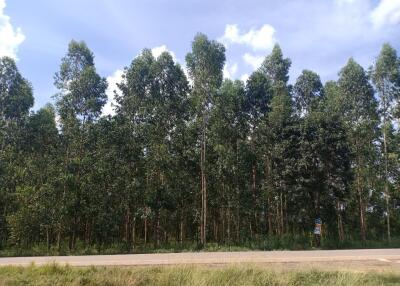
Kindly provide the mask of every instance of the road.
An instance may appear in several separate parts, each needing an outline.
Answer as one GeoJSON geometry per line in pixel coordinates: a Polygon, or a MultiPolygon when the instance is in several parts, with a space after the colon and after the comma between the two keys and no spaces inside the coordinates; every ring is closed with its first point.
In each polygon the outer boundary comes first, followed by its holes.
{"type": "Polygon", "coordinates": [[[226,264],[253,263],[286,264],[312,264],[317,265],[321,264],[330,265],[337,263],[344,263],[349,266],[352,263],[370,265],[372,262],[375,266],[384,265],[391,265],[396,267],[396,269],[400,269],[400,249],[365,249],[361,250],[325,250],[303,251],[260,251],[238,252],[208,252],[186,253],[144,254],[114,255],[78,256],[57,256],[35,257],[6,257],[0,258],[0,266],[27,266],[33,263],[40,265],[55,263],[63,265],[67,264],[71,266],[133,266],[156,265],[197,264],[213,265],[226,264]]]}

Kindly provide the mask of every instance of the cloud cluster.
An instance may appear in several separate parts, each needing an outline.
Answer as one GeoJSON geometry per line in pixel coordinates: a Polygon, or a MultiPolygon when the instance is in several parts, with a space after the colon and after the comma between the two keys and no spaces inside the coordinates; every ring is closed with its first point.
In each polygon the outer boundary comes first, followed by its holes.
{"type": "Polygon", "coordinates": [[[293,64],[291,70],[291,78],[296,78],[303,68],[312,69],[321,74],[324,80],[335,78],[338,70],[350,56],[354,57],[363,65],[369,64],[373,59],[374,52],[382,43],[398,37],[400,29],[400,0],[341,0],[319,1],[300,0],[291,1],[284,5],[277,5],[274,13],[267,14],[269,24],[260,22],[258,27],[244,30],[241,23],[232,23],[225,26],[224,34],[218,39],[228,48],[232,50],[231,54],[239,54],[244,65],[240,61],[238,73],[245,75],[251,72],[250,67],[254,70],[258,69],[269,52],[277,41],[276,35],[279,31],[279,42],[284,49],[285,54],[293,58],[293,64]],[[283,22],[280,15],[287,15],[283,22]]]}
{"type": "Polygon", "coordinates": [[[14,29],[10,22],[10,17],[4,14],[4,10],[6,6],[5,0],[0,0],[0,56],[6,56],[11,57],[15,59],[17,58],[17,54],[18,46],[25,40],[25,36],[22,32],[20,28],[14,29]]]}
{"type": "Polygon", "coordinates": [[[223,71],[223,77],[227,79],[234,79],[234,77],[238,69],[238,65],[239,64],[235,63],[232,65],[225,64],[223,71]]]}
{"type": "MultiPolygon", "coordinates": [[[[218,39],[228,47],[232,44],[242,45],[251,49],[253,53],[246,52],[242,57],[245,64],[250,65],[253,69],[257,69],[263,61],[265,56],[265,52],[271,50],[277,41],[275,37],[275,28],[268,24],[262,25],[259,29],[253,28],[247,31],[240,31],[237,24],[226,24],[224,35],[218,39]],[[256,53],[258,51],[263,51],[262,55],[256,53]]],[[[224,78],[233,79],[238,69],[237,62],[229,68],[226,64],[224,68],[224,78]]],[[[249,74],[243,74],[241,77],[242,80],[247,80],[249,74]]]]}
{"type": "Polygon", "coordinates": [[[240,80],[242,80],[245,84],[249,78],[249,74],[245,73],[246,74],[242,74],[240,78],[240,80]]]}
{"type": "Polygon", "coordinates": [[[117,85],[119,83],[121,83],[123,74],[123,70],[117,69],[112,75],[107,77],[108,87],[106,91],[107,96],[108,100],[102,111],[102,115],[115,115],[115,110],[116,102],[114,96],[115,98],[115,92],[120,93],[121,92],[117,85]]]}
{"type": "Polygon", "coordinates": [[[230,44],[241,44],[246,45],[250,47],[254,50],[267,50],[271,49],[276,41],[274,34],[275,34],[275,28],[268,24],[264,24],[260,29],[256,29],[252,28],[247,32],[241,34],[237,25],[235,24],[228,24],[226,26],[224,35],[219,40],[228,46],[230,44]]]}
{"type": "Polygon", "coordinates": [[[173,52],[169,50],[168,49],[166,45],[160,45],[162,46],[158,46],[151,49],[152,53],[155,58],[157,58],[164,52],[169,52],[171,55],[175,63],[176,62],[177,62],[176,56],[175,56],[174,52],[173,52]]]}
{"type": "Polygon", "coordinates": [[[261,65],[264,59],[264,56],[259,56],[253,55],[249,53],[245,53],[243,56],[243,59],[245,63],[251,66],[254,70],[258,69],[261,65]]]}
{"type": "Polygon", "coordinates": [[[384,26],[387,25],[392,25],[399,24],[400,22],[400,0],[381,0],[377,7],[370,13],[371,20],[375,28],[379,28],[384,26]]]}
{"type": "Polygon", "coordinates": [[[340,6],[348,4],[351,4],[355,2],[356,1],[358,0],[335,0],[335,3],[340,6]]]}

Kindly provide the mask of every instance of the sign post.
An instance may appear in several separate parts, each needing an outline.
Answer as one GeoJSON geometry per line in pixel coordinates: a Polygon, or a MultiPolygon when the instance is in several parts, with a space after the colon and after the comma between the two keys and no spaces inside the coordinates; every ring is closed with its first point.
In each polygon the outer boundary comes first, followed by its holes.
{"type": "Polygon", "coordinates": [[[316,247],[320,247],[321,239],[321,232],[322,222],[321,218],[316,218],[315,221],[314,233],[315,239],[316,244],[315,242],[316,247]]]}

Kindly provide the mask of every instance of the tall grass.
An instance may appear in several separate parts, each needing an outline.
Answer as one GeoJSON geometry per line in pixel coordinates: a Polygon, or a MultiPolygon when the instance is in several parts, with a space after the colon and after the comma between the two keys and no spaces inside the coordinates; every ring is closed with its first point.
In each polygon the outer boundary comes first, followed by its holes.
{"type": "Polygon", "coordinates": [[[260,285],[288,285],[292,286],[313,285],[360,285],[365,286],[388,285],[400,285],[400,274],[388,273],[378,274],[374,273],[330,272],[323,272],[315,270],[304,271],[282,272],[271,271],[264,267],[258,266],[247,266],[207,267],[203,266],[147,267],[128,268],[104,267],[72,268],[74,267],[52,265],[37,267],[33,265],[29,267],[6,267],[0,268],[0,285],[8,286],[15,285],[54,286],[63,285],[105,285],[112,286],[133,285],[137,286],[144,285],[172,285],[188,285],[192,286],[217,285],[241,286],[260,285]]]}
{"type": "MultiPolygon", "coordinates": [[[[33,245],[29,248],[22,248],[11,246],[0,249],[0,257],[13,256],[31,256],[54,255],[85,255],[108,254],[148,253],[192,252],[201,251],[237,251],[260,250],[307,250],[313,248],[312,241],[312,237],[297,235],[284,235],[282,236],[273,236],[261,239],[244,241],[239,244],[214,243],[210,241],[205,248],[201,248],[194,242],[185,242],[181,244],[178,242],[171,242],[156,248],[149,242],[146,247],[142,244],[134,248],[127,244],[123,243],[116,243],[101,245],[92,245],[88,246],[83,243],[78,241],[74,250],[70,250],[66,242],[61,245],[61,249],[52,246],[49,250],[45,244],[39,244],[33,245]]],[[[322,241],[321,249],[346,249],[369,248],[400,248],[400,237],[393,237],[390,245],[384,240],[368,240],[364,245],[361,241],[353,240],[338,241],[334,239],[323,238],[322,241]]]]}

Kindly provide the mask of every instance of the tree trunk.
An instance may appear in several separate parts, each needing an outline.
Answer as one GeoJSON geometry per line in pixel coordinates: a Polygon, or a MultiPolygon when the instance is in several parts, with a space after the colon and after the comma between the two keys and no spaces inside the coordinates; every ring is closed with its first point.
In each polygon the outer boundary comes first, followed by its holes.
{"type": "Polygon", "coordinates": [[[46,236],[47,250],[48,251],[50,250],[50,246],[49,235],[49,227],[47,224],[46,229],[46,236]]]}
{"type": "Polygon", "coordinates": [[[270,213],[271,207],[270,199],[268,196],[267,200],[268,208],[267,206],[268,226],[268,235],[271,236],[272,234],[272,226],[271,215],[271,211],[270,213]]]}
{"type": "Polygon", "coordinates": [[[202,147],[201,150],[201,179],[202,199],[201,220],[201,243],[204,248],[206,246],[207,238],[206,230],[207,220],[207,196],[206,177],[205,170],[206,148],[206,130],[205,117],[203,120],[202,147]]]}
{"type": "Polygon", "coordinates": [[[217,242],[218,240],[218,228],[217,219],[218,211],[215,211],[214,215],[213,216],[213,232],[214,242],[217,242]]]}
{"type": "Polygon", "coordinates": [[[360,229],[361,239],[364,244],[366,240],[365,220],[364,213],[364,207],[362,195],[362,191],[360,173],[358,168],[357,173],[357,187],[358,199],[359,207],[360,225],[360,229]]]}
{"type": "Polygon", "coordinates": [[[285,194],[284,199],[284,206],[285,222],[285,229],[286,233],[289,232],[289,227],[288,214],[287,201],[287,197],[285,194]]]}
{"type": "Polygon", "coordinates": [[[254,215],[253,213],[254,219],[254,232],[257,233],[257,205],[256,188],[256,169],[254,164],[253,163],[252,170],[252,194],[254,205],[254,215]]]}
{"type": "Polygon", "coordinates": [[[145,218],[144,221],[144,244],[146,247],[147,241],[147,218],[145,218]]]}
{"type": "Polygon", "coordinates": [[[284,227],[284,221],[283,206],[283,195],[281,191],[280,196],[280,209],[281,213],[280,213],[281,229],[281,233],[283,234],[285,232],[284,227]]]}
{"type": "Polygon", "coordinates": [[[158,209],[156,213],[156,219],[155,236],[155,245],[157,249],[160,245],[160,210],[158,209]]]}
{"type": "Polygon", "coordinates": [[[228,245],[230,245],[230,202],[228,202],[227,215],[227,235],[228,245]]]}
{"type": "Polygon", "coordinates": [[[124,237],[124,241],[127,242],[129,241],[129,229],[130,217],[130,213],[128,209],[125,217],[124,237]]]}
{"type": "Polygon", "coordinates": [[[58,225],[57,238],[57,250],[60,251],[61,237],[61,224],[58,225]]]}
{"type": "Polygon", "coordinates": [[[201,151],[200,155],[201,155],[200,161],[201,177],[201,209],[200,228],[200,240],[202,245],[204,245],[204,200],[204,163],[203,159],[204,155],[204,131],[203,129],[202,138],[201,151]]]}
{"type": "MultiPolygon", "coordinates": [[[[237,243],[239,243],[240,235],[240,199],[239,180],[238,172],[239,168],[239,142],[240,141],[236,140],[236,169],[235,173],[236,181],[236,191],[237,199],[236,218],[236,239],[237,243]]],[[[235,216],[235,214],[232,215],[235,216]]]]}
{"type": "Polygon", "coordinates": [[[179,240],[181,247],[183,243],[183,219],[182,210],[181,212],[180,225],[180,229],[179,240]]]}
{"type": "Polygon", "coordinates": [[[236,210],[236,239],[237,243],[240,243],[240,205],[238,202],[236,210]]]}
{"type": "Polygon", "coordinates": [[[135,249],[136,239],[136,218],[134,215],[133,219],[132,230],[132,249],[135,249]]]}
{"type": "Polygon", "coordinates": [[[387,222],[387,237],[388,243],[391,243],[390,222],[389,196],[388,187],[388,162],[387,141],[387,129],[386,131],[387,120],[388,119],[384,118],[383,135],[384,150],[385,166],[385,173],[384,175],[385,179],[384,190],[386,202],[386,210],[387,214],[386,218],[387,222]]]}
{"type": "Polygon", "coordinates": [[[341,212],[341,206],[339,201],[337,201],[336,206],[337,214],[337,218],[338,234],[339,240],[342,241],[344,240],[344,233],[342,217],[341,212]]]}

